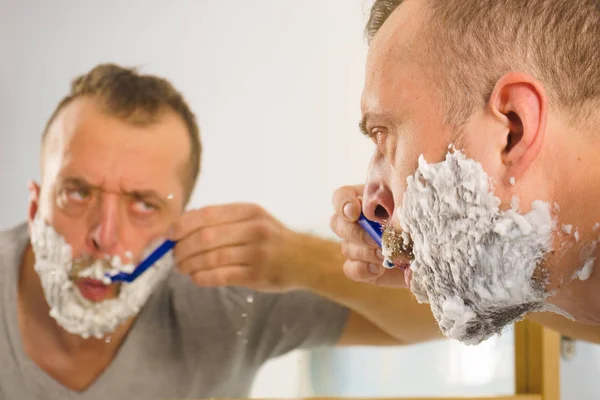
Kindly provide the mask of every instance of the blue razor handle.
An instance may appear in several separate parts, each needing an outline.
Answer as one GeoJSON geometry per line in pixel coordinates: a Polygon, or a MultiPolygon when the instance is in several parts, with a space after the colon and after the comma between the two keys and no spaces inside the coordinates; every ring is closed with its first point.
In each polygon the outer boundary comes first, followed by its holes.
{"type": "MultiPolygon", "coordinates": [[[[377,244],[382,249],[382,228],[380,224],[374,221],[368,219],[361,213],[358,220],[359,225],[362,227],[377,244]]],[[[388,260],[385,260],[383,267],[390,269],[396,268],[394,264],[388,260]]]]}
{"type": "Polygon", "coordinates": [[[145,259],[138,265],[132,273],[120,272],[114,275],[105,275],[113,282],[120,281],[130,283],[132,282],[162,257],[170,250],[173,248],[176,242],[171,240],[167,240],[156,249],[145,259]]]}

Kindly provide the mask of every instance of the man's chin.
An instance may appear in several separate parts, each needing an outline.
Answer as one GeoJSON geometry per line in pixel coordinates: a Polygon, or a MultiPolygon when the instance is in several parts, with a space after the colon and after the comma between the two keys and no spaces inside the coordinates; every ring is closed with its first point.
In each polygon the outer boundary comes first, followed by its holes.
{"type": "Polygon", "coordinates": [[[418,302],[422,304],[426,304],[430,303],[429,295],[427,292],[426,287],[422,278],[419,273],[415,274],[410,267],[404,271],[405,283],[418,302]]]}

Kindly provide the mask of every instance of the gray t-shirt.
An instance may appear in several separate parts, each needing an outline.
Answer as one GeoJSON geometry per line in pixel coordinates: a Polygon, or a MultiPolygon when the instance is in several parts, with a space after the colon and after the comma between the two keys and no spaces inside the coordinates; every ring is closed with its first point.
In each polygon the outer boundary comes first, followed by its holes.
{"type": "Polygon", "coordinates": [[[155,291],[141,311],[113,361],[90,387],[82,392],[75,392],[61,385],[34,363],[24,351],[17,317],[17,295],[18,271],[24,251],[29,241],[26,224],[0,233],[0,399],[30,399],[61,400],[189,398],[247,397],[256,372],[265,361],[294,349],[336,344],[346,320],[347,309],[328,300],[305,291],[297,291],[284,294],[263,294],[244,288],[201,288],[194,285],[190,279],[175,272],[155,291]]]}

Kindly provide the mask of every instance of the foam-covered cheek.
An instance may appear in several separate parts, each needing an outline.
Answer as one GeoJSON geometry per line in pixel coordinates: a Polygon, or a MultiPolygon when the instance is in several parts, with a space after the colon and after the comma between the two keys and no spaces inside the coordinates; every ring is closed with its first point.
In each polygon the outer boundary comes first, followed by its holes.
{"type": "MultiPolygon", "coordinates": [[[[34,267],[40,278],[45,297],[50,309],[50,314],[62,328],[69,332],[86,338],[92,336],[99,338],[114,331],[117,327],[136,314],[141,308],[157,285],[165,279],[174,265],[172,253],[166,255],[131,284],[122,284],[118,298],[95,303],[90,302],[83,298],[71,281],[68,272],[72,257],[71,248],[59,234],[42,220],[36,218],[32,226],[31,241],[36,258],[34,267]]],[[[106,271],[104,261],[96,260],[94,264],[81,273],[102,279],[106,271]]],[[[112,270],[134,269],[135,265],[123,262],[120,257],[109,257],[112,270]]]]}
{"type": "Polygon", "coordinates": [[[488,177],[480,163],[466,158],[459,150],[447,154],[445,161],[429,165],[421,155],[416,173],[408,178],[402,205],[396,210],[402,230],[411,236],[415,259],[411,265],[413,271],[411,288],[419,301],[429,301],[437,321],[446,335],[465,341],[479,342],[500,329],[487,320],[474,321],[489,312],[518,307],[524,304],[541,305],[547,296],[541,283],[536,283],[533,276],[539,261],[550,249],[552,232],[555,226],[548,203],[534,200],[530,213],[521,216],[516,208],[504,212],[499,210],[500,201],[490,190],[488,177]],[[479,331],[467,328],[468,324],[478,327],[479,331]]]}

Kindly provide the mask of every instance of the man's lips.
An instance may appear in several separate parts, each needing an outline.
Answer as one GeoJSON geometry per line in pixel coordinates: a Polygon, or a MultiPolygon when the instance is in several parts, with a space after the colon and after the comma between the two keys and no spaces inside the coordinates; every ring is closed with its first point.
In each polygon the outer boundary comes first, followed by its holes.
{"type": "Polygon", "coordinates": [[[84,278],[77,280],[76,285],[82,296],[88,300],[94,302],[99,302],[105,300],[111,293],[111,287],[98,280],[89,278],[84,278]]]}
{"type": "Polygon", "coordinates": [[[400,262],[394,261],[394,263],[395,267],[401,270],[407,270],[410,266],[410,264],[406,262],[400,262]]]}
{"type": "Polygon", "coordinates": [[[401,253],[400,254],[396,253],[397,254],[392,254],[392,256],[391,260],[394,264],[396,268],[403,270],[405,270],[409,268],[410,267],[411,259],[408,255],[401,253]]]}

